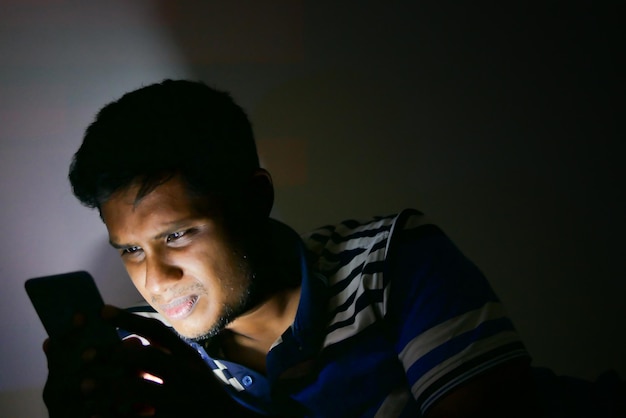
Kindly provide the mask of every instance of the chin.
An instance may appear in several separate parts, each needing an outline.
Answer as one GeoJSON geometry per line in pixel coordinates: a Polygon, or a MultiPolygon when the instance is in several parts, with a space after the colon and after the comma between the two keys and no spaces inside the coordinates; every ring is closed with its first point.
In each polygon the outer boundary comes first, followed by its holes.
{"type": "Polygon", "coordinates": [[[221,323],[211,327],[210,325],[190,327],[178,327],[174,326],[174,330],[178,335],[180,337],[188,341],[199,342],[204,341],[215,336],[224,328],[221,323]]]}
{"type": "Polygon", "coordinates": [[[175,328],[173,328],[174,331],[181,339],[194,342],[200,342],[212,337],[212,335],[208,332],[194,331],[190,331],[186,330],[182,331],[175,328]]]}

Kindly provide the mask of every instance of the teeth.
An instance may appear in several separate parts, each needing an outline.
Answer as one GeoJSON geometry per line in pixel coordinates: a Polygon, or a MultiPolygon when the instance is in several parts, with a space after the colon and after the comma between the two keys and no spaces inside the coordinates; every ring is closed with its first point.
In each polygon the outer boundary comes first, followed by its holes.
{"type": "Polygon", "coordinates": [[[188,303],[194,299],[191,297],[185,297],[187,298],[182,298],[175,300],[169,304],[165,306],[165,310],[170,310],[184,304],[188,303]]]}
{"type": "Polygon", "coordinates": [[[194,305],[198,298],[197,296],[190,296],[178,299],[165,306],[163,310],[166,315],[167,316],[174,319],[179,319],[184,317],[188,315],[193,309],[194,305]]]}

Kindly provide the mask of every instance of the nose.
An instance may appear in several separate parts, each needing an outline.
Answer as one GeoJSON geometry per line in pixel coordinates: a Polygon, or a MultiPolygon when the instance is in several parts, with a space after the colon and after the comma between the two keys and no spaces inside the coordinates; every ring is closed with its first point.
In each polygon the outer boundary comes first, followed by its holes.
{"type": "Polygon", "coordinates": [[[167,258],[161,254],[153,254],[146,258],[145,287],[151,294],[160,294],[166,291],[182,277],[182,269],[176,266],[173,260],[167,258]]]}

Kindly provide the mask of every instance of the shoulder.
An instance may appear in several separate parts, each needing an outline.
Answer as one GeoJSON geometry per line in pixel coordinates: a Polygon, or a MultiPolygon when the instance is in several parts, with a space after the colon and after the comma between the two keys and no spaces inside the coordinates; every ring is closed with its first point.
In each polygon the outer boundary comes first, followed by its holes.
{"type": "Polygon", "coordinates": [[[406,210],[401,213],[387,216],[378,216],[363,220],[348,220],[335,224],[322,227],[302,237],[309,256],[309,268],[325,277],[328,289],[328,310],[330,321],[325,342],[326,347],[356,335],[369,326],[379,321],[385,316],[389,289],[388,277],[385,273],[389,248],[399,231],[407,227],[419,224],[423,215],[415,210],[406,210]]]}
{"type": "Polygon", "coordinates": [[[385,257],[389,249],[393,237],[400,235],[399,231],[405,230],[413,230],[426,223],[424,215],[415,209],[406,209],[399,213],[383,216],[376,216],[366,219],[348,219],[335,224],[329,224],[318,228],[301,236],[313,264],[323,272],[337,266],[332,261],[339,262],[340,255],[343,260],[347,258],[378,251],[385,257]]]}

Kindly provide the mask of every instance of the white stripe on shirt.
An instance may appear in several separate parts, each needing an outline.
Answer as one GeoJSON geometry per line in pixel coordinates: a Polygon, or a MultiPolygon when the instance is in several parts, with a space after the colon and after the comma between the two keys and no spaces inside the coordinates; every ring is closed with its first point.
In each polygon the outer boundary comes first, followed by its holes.
{"type": "Polygon", "coordinates": [[[452,318],[423,332],[409,342],[402,350],[399,355],[405,369],[407,369],[426,354],[452,338],[463,333],[474,329],[488,320],[505,317],[506,313],[501,303],[497,302],[488,302],[481,307],[452,318]]]}

